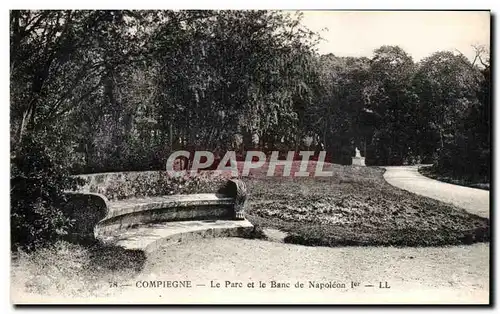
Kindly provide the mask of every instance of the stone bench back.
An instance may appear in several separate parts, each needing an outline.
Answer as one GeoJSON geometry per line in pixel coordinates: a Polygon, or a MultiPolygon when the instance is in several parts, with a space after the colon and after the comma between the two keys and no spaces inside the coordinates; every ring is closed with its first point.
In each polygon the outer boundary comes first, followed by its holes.
{"type": "Polygon", "coordinates": [[[211,174],[206,174],[191,180],[172,179],[164,172],[149,171],[145,172],[98,174],[79,176],[87,182],[77,191],[67,193],[68,199],[63,208],[75,221],[75,226],[70,234],[70,238],[85,239],[95,239],[107,234],[138,225],[169,221],[196,220],[219,220],[242,219],[246,201],[246,191],[241,191],[241,186],[245,190],[244,185],[241,181],[229,179],[211,174]]]}
{"type": "Polygon", "coordinates": [[[79,188],[78,192],[87,193],[95,193],[104,195],[107,199],[111,201],[134,198],[180,194],[215,193],[221,185],[230,178],[229,174],[212,171],[205,171],[198,173],[194,178],[176,177],[172,177],[165,171],[142,171],[140,172],[127,172],[105,173],[82,175],[77,176],[85,181],[85,184],[79,188]]]}

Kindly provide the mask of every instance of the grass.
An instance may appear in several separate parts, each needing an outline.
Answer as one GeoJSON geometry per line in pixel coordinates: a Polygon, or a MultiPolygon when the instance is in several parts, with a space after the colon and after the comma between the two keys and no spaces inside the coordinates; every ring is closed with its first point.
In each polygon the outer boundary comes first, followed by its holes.
{"type": "Polygon", "coordinates": [[[433,166],[419,167],[419,173],[430,178],[448,183],[469,187],[482,189],[486,190],[490,190],[490,182],[487,178],[479,179],[463,178],[463,177],[458,178],[450,174],[442,174],[437,172],[433,166]]]}
{"type": "Polygon", "coordinates": [[[50,247],[41,249],[31,253],[27,253],[20,251],[12,253],[11,263],[11,286],[12,294],[18,293],[22,294],[53,295],[73,297],[104,297],[112,295],[115,289],[109,284],[115,282],[119,284],[128,281],[141,272],[145,259],[143,252],[127,251],[114,247],[103,247],[98,245],[86,246],[61,241],[50,247]]]}
{"type": "Polygon", "coordinates": [[[329,170],[333,172],[333,177],[268,177],[258,174],[246,179],[250,196],[250,206],[246,216],[251,222],[263,228],[272,228],[289,233],[284,242],[317,246],[373,245],[414,246],[432,246],[466,244],[490,241],[489,220],[469,213],[459,208],[431,199],[413,194],[389,185],[383,178],[383,169],[371,167],[357,167],[330,165],[329,170]]]}

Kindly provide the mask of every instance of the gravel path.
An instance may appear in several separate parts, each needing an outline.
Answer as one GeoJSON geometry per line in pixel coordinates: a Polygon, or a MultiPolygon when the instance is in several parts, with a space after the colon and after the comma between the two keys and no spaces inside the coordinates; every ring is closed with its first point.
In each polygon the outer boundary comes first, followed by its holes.
{"type": "Polygon", "coordinates": [[[442,182],[424,176],[418,173],[418,166],[403,166],[399,167],[385,167],[386,171],[384,175],[385,180],[390,184],[399,188],[421,195],[455,205],[465,209],[470,212],[479,216],[489,218],[489,191],[480,189],[466,187],[442,182]]]}

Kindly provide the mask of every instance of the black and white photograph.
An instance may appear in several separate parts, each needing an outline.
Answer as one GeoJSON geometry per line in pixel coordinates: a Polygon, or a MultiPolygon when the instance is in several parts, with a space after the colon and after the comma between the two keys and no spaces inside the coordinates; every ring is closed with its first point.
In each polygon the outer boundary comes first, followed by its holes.
{"type": "Polygon", "coordinates": [[[10,304],[145,304],[168,305],[230,304],[419,305],[492,305],[490,195],[492,160],[491,10],[472,10],[153,9],[88,10],[78,9],[9,9],[10,229],[10,304]]]}

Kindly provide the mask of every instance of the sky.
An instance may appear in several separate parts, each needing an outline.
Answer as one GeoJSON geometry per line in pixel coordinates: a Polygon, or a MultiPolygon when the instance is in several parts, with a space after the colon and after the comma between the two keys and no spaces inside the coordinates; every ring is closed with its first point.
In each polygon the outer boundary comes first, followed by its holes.
{"type": "Polygon", "coordinates": [[[398,45],[413,57],[414,61],[418,61],[437,51],[449,50],[454,52],[456,48],[472,60],[475,55],[472,45],[485,45],[489,50],[490,44],[490,13],[485,11],[349,11],[304,11],[303,24],[313,31],[320,32],[324,40],[317,46],[320,54],[332,53],[338,56],[371,57],[375,49],[383,45],[398,45]],[[326,27],[327,31],[320,31],[326,27]]]}

